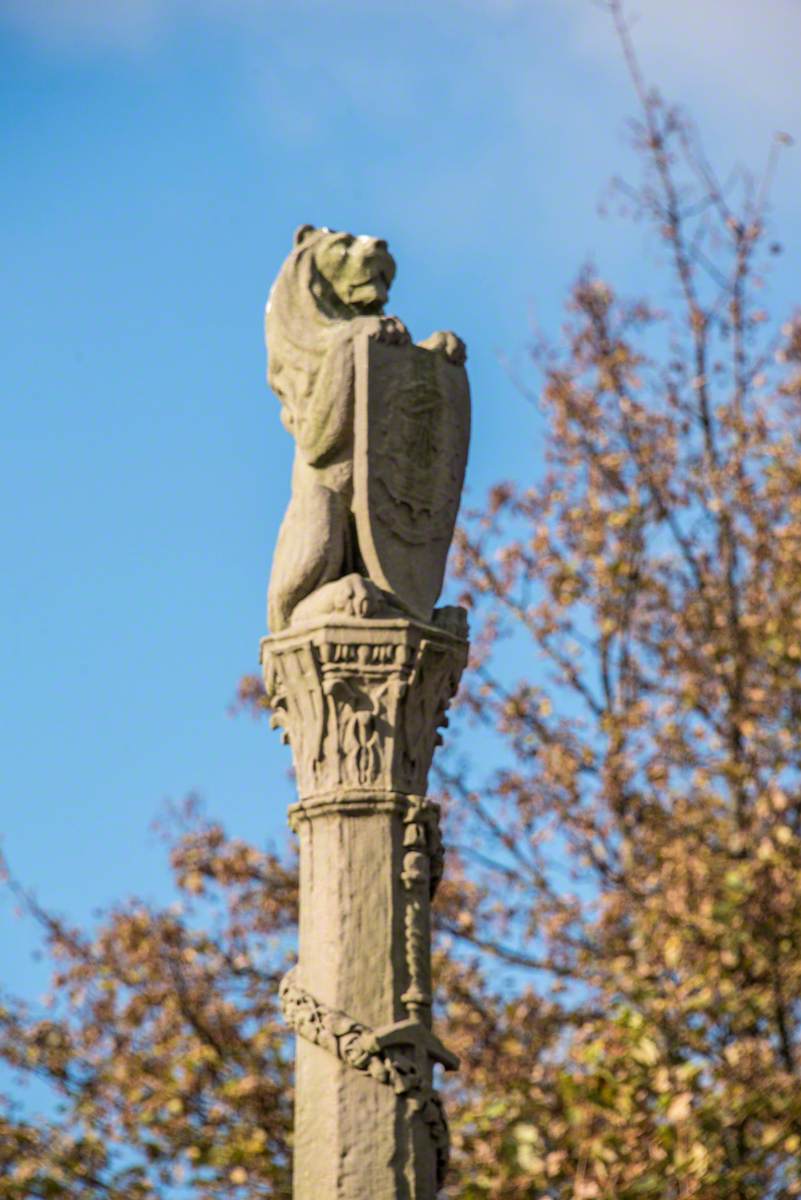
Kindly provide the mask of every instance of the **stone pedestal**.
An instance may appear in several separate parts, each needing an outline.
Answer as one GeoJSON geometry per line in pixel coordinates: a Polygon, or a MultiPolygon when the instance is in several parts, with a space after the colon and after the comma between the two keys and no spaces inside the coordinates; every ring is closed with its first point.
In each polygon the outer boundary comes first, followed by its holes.
{"type": "Polygon", "coordinates": [[[431,758],[466,659],[467,642],[446,630],[401,618],[372,619],[327,617],[264,639],[261,647],[265,684],[274,719],[293,749],[299,799],[289,813],[300,840],[300,949],[298,965],[281,985],[284,1014],[298,1035],[293,1200],[433,1200],[447,1166],[447,1124],[431,1078],[435,1062],[453,1070],[457,1063],[431,1030],[430,902],[442,869],[437,806],[424,798],[431,758]]]}

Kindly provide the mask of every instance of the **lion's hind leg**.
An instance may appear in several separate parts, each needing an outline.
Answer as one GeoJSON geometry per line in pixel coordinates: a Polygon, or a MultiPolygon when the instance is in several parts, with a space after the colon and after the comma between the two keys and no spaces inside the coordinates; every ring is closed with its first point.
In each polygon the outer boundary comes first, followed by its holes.
{"type": "Polygon", "coordinates": [[[348,512],[341,495],[318,484],[307,482],[301,489],[293,494],[279,532],[268,592],[268,618],[270,630],[275,633],[288,626],[293,610],[302,600],[323,585],[340,577],[345,569],[348,540],[348,512]]]}

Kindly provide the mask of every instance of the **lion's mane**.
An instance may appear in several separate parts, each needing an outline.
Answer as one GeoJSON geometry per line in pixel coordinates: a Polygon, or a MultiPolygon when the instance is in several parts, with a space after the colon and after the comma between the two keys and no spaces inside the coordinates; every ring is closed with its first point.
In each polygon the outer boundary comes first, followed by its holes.
{"type": "Polygon", "coordinates": [[[304,414],[324,364],[329,377],[327,383],[334,394],[346,394],[351,382],[352,360],[351,354],[331,355],[331,351],[341,344],[347,322],[359,314],[359,310],[343,303],[317,266],[315,253],[325,239],[336,235],[327,229],[298,230],[295,247],[286,259],[271,291],[266,310],[265,329],[268,354],[268,383],[282,403],[282,418],[291,432],[297,418],[304,414]]]}

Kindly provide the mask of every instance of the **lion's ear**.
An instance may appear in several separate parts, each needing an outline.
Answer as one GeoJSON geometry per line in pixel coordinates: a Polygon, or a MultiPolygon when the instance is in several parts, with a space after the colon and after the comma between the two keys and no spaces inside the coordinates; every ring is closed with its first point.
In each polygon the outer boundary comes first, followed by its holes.
{"type": "Polygon", "coordinates": [[[300,246],[309,235],[316,231],[316,226],[309,224],[303,224],[298,227],[294,234],[293,243],[294,247],[300,246]]]}

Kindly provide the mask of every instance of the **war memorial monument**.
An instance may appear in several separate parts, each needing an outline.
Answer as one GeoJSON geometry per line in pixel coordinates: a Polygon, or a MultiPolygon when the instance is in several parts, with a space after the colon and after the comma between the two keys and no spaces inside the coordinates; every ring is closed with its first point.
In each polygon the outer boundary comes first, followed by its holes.
{"type": "Polygon", "coordinates": [[[430,763],[468,655],[466,614],[459,607],[436,608],[460,499],[469,441],[470,403],[463,343],[451,332],[438,332],[417,345],[400,319],[383,314],[396,266],[383,240],[303,225],[271,291],[266,318],[269,383],[281,403],[280,417],[296,444],[291,496],[277,543],[269,586],[269,636],[262,641],[262,666],[272,720],[292,748],[298,795],[288,817],[300,840],[300,940],[298,964],[281,983],[282,1012],[297,1035],[293,1200],[433,1200],[444,1179],[448,1155],[448,1123],[432,1077],[435,1065],[454,1071],[459,1063],[432,1031],[430,904],[443,868],[438,807],[425,796],[430,763]]]}

